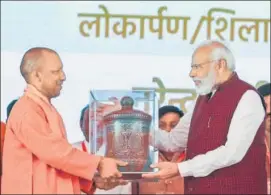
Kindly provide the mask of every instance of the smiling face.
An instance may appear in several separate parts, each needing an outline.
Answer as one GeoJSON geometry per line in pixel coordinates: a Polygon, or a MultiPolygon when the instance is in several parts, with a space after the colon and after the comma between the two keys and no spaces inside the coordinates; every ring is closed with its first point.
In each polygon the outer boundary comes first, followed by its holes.
{"type": "Polygon", "coordinates": [[[44,95],[50,99],[54,97],[56,97],[60,95],[60,90],[61,92],[63,82],[67,79],[64,72],[62,63],[58,55],[54,53],[50,52],[44,52],[42,57],[39,61],[39,64],[36,70],[34,70],[32,74],[34,78],[33,80],[34,84],[38,89],[44,95]]]}

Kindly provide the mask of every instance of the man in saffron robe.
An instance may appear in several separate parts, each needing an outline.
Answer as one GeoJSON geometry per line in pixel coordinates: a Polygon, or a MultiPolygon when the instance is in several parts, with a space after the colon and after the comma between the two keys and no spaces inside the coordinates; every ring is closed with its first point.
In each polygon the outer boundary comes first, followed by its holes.
{"type": "Polygon", "coordinates": [[[62,63],[59,56],[55,51],[48,48],[32,48],[24,54],[20,67],[21,73],[27,83],[27,86],[22,97],[15,104],[9,117],[7,124],[3,155],[3,169],[1,194],[80,194],[81,190],[89,194],[95,190],[95,186],[99,188],[106,188],[107,180],[112,180],[117,177],[121,177],[121,173],[117,169],[118,166],[126,166],[127,163],[104,157],[91,155],[74,148],[67,141],[65,128],[61,116],[51,103],[51,99],[59,95],[66,77],[64,72],[62,63]],[[97,169],[104,182],[95,183],[94,176],[97,169]]]}
{"type": "Polygon", "coordinates": [[[266,152],[265,139],[265,113],[263,100],[254,87],[245,82],[240,79],[235,71],[235,63],[233,54],[224,44],[217,41],[209,41],[199,46],[195,51],[192,57],[192,62],[190,76],[193,80],[196,86],[196,90],[199,95],[195,105],[183,117],[177,127],[170,132],[160,131],[155,135],[157,147],[172,151],[181,151],[187,148],[186,155],[186,161],[178,163],[166,162],[162,162],[152,166],[159,168],[159,172],[142,175],[142,177],[167,179],[177,175],[184,177],[185,185],[185,194],[267,194],[267,177],[265,167],[266,152]]]}

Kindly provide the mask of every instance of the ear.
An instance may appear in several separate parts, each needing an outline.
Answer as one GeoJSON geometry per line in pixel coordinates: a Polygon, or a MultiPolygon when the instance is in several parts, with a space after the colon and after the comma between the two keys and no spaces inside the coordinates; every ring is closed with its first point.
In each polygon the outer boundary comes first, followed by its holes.
{"type": "Polygon", "coordinates": [[[224,69],[225,71],[227,67],[227,63],[226,60],[222,59],[218,60],[218,61],[216,65],[216,69],[220,72],[224,71],[224,69]]]}
{"type": "Polygon", "coordinates": [[[34,69],[31,76],[37,81],[40,82],[42,81],[42,76],[40,72],[35,70],[34,69]]]}

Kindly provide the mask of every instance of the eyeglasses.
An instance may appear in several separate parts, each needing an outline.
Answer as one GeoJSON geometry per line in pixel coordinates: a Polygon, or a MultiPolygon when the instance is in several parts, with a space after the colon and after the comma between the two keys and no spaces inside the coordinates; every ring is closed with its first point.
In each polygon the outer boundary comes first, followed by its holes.
{"type": "Polygon", "coordinates": [[[192,64],[191,67],[192,70],[198,70],[204,67],[202,66],[204,65],[212,62],[222,60],[220,59],[216,59],[218,60],[213,60],[201,63],[197,64],[192,64]]]}

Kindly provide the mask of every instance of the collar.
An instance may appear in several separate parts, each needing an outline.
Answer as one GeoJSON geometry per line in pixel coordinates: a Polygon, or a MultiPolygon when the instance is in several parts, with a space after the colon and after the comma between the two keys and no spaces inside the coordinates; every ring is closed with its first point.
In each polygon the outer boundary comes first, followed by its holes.
{"type": "Polygon", "coordinates": [[[216,91],[220,91],[223,90],[223,89],[228,87],[228,85],[229,87],[231,83],[239,79],[239,78],[236,72],[233,72],[227,81],[224,82],[218,85],[217,84],[216,91]]]}
{"type": "Polygon", "coordinates": [[[233,72],[232,74],[227,81],[226,81],[221,84],[217,85],[213,91],[206,95],[205,95],[209,101],[212,97],[213,97],[215,93],[222,90],[227,87],[234,81],[238,79],[239,79],[239,78],[236,72],[233,72]]]}
{"type": "Polygon", "coordinates": [[[43,100],[47,103],[51,105],[50,100],[40,92],[37,88],[30,84],[27,84],[27,86],[25,90],[23,91],[25,92],[30,91],[28,92],[32,93],[37,96],[43,100]]]}

